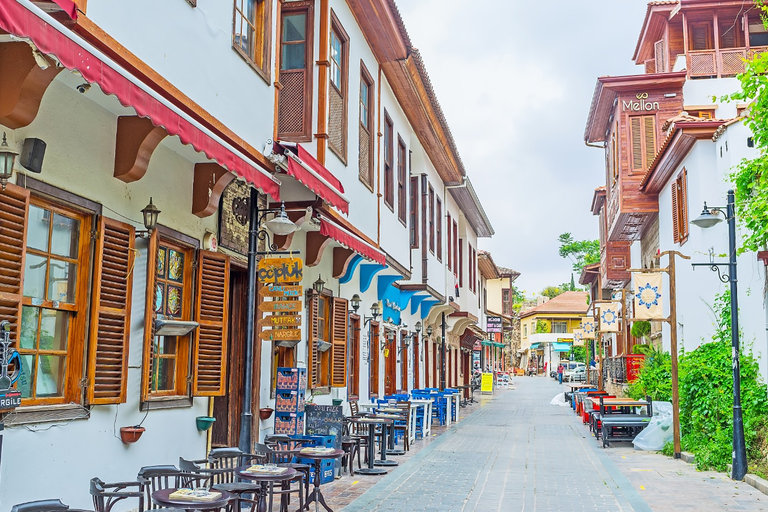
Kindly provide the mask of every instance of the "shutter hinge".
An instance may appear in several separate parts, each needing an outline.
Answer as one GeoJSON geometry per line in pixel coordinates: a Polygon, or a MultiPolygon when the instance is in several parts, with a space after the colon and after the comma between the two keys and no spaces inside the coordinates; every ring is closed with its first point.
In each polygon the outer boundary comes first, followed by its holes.
{"type": "Polygon", "coordinates": [[[78,386],[81,388],[86,388],[88,385],[88,379],[86,378],[82,378],[79,382],[78,386]]]}
{"type": "Polygon", "coordinates": [[[99,238],[99,234],[98,230],[94,229],[90,231],[90,236],[91,240],[96,240],[99,238]]]}

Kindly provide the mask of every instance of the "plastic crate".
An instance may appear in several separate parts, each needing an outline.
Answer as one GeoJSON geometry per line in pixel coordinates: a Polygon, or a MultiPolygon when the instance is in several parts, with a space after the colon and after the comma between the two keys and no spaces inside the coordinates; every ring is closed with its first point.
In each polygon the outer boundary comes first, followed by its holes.
{"type": "Polygon", "coordinates": [[[335,437],[336,436],[312,435],[306,437],[309,437],[315,443],[310,446],[318,446],[332,448],[334,447],[335,437]]]}
{"type": "MultiPolygon", "coordinates": [[[[320,468],[320,483],[323,484],[328,483],[334,480],[334,460],[323,460],[319,462],[320,468]]],[[[314,486],[314,482],[316,475],[315,465],[317,461],[313,459],[303,458],[298,458],[298,463],[307,464],[312,467],[310,474],[310,484],[314,486]]]]}
{"type": "Polygon", "coordinates": [[[304,413],[281,413],[277,412],[275,415],[274,434],[302,434],[304,431],[304,413]]]}
{"type": "Polygon", "coordinates": [[[275,408],[275,412],[304,412],[305,400],[303,393],[295,390],[290,391],[277,391],[276,395],[275,408]]]}
{"type": "Polygon", "coordinates": [[[306,368],[287,368],[283,367],[277,369],[276,388],[277,391],[299,391],[303,392],[306,388],[307,380],[307,372],[306,368]]]}

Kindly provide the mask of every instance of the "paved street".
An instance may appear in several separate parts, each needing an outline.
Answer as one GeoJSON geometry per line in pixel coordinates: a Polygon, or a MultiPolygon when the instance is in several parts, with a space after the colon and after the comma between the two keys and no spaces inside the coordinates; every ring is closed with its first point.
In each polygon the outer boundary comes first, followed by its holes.
{"type": "Polygon", "coordinates": [[[562,387],[552,380],[544,377],[519,378],[515,380],[515,389],[497,391],[494,397],[487,397],[473,407],[477,409],[377,483],[343,510],[347,512],[362,511],[502,511],[517,510],[534,511],[673,511],[768,510],[768,497],[745,484],[735,484],[722,474],[711,472],[696,472],[693,466],[660,455],[634,451],[627,442],[603,451],[569,408],[553,406],[548,403],[562,387]]]}

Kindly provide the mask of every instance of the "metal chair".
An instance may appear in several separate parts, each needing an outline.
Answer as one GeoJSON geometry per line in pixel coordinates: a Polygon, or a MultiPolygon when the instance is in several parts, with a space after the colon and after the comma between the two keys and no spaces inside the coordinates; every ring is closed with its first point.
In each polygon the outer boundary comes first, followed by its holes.
{"type": "Polygon", "coordinates": [[[251,462],[266,463],[266,457],[262,457],[256,454],[246,454],[235,447],[211,449],[208,458],[204,460],[191,461],[180,457],[179,462],[179,468],[183,473],[191,475],[198,479],[213,490],[228,492],[236,496],[235,510],[241,510],[241,501],[252,502],[244,496],[252,494],[259,494],[263,491],[259,484],[239,481],[235,471],[237,467],[245,465],[251,462]]]}
{"type": "Polygon", "coordinates": [[[63,503],[58,499],[48,499],[44,500],[41,500],[23,503],[15,505],[11,508],[11,512],[58,512],[62,511],[71,512],[88,512],[80,509],[76,510],[72,509],[67,505],[63,503]]]}
{"type": "MultiPolygon", "coordinates": [[[[294,438],[281,434],[267,435],[265,438],[265,445],[259,444],[255,444],[255,451],[265,453],[269,458],[270,462],[276,463],[279,466],[294,468],[302,477],[299,487],[303,489],[303,496],[300,496],[300,501],[305,502],[309,495],[310,476],[313,469],[311,465],[294,461],[295,457],[293,450],[314,444],[314,441],[308,438],[294,438]]],[[[284,510],[288,505],[282,505],[290,500],[290,494],[296,490],[288,490],[283,487],[279,493],[286,496],[286,500],[281,499],[281,510],[284,510]]],[[[297,480],[295,477],[294,480],[288,481],[289,484],[297,480]]]]}
{"type": "Polygon", "coordinates": [[[144,495],[142,491],[142,482],[138,481],[134,482],[105,483],[97,477],[90,479],[90,493],[92,497],[95,512],[110,512],[116,503],[129,498],[137,498],[139,503],[138,512],[144,512],[144,495]],[[128,490],[134,488],[137,490],[128,490]]]}

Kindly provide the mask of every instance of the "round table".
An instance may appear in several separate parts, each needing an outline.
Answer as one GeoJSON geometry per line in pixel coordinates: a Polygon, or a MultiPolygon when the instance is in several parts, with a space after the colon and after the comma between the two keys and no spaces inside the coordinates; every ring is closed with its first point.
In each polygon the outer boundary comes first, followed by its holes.
{"type": "Polygon", "coordinates": [[[367,453],[368,467],[357,470],[356,473],[366,475],[380,475],[388,473],[385,469],[375,467],[375,427],[377,424],[386,425],[393,422],[390,420],[368,416],[367,416],[365,417],[353,417],[348,419],[349,422],[366,425],[368,426],[368,436],[367,453]]]}
{"type": "Polygon", "coordinates": [[[222,494],[219,499],[211,501],[201,501],[170,499],[169,495],[178,490],[177,488],[167,488],[155,491],[151,494],[154,502],[163,507],[179,509],[183,509],[189,512],[194,511],[218,511],[222,508],[226,507],[232,497],[231,493],[224,491],[214,491],[222,494]]]}
{"type": "Polygon", "coordinates": [[[259,512],[264,512],[267,510],[266,495],[266,488],[267,484],[272,484],[280,482],[284,482],[293,478],[296,474],[295,468],[283,468],[286,470],[278,474],[270,473],[258,473],[245,471],[251,466],[242,466],[234,469],[238,477],[258,483],[262,486],[262,491],[259,495],[257,510],[259,512]]]}
{"type": "MultiPolygon", "coordinates": [[[[391,429],[391,434],[388,434],[388,439],[385,444],[387,447],[385,454],[398,456],[406,454],[405,450],[400,450],[395,448],[394,420],[401,420],[408,421],[408,417],[405,411],[400,409],[397,409],[398,414],[378,413],[374,416],[379,418],[392,420],[392,424],[388,425],[387,428],[391,429]]],[[[393,461],[387,461],[385,456],[382,456],[382,461],[386,461],[389,464],[378,464],[378,460],[376,465],[387,465],[394,466],[399,464],[393,461]]],[[[379,409],[380,412],[383,409],[379,409]]]]}
{"type": "Polygon", "coordinates": [[[305,505],[305,509],[309,511],[309,505],[314,501],[316,505],[314,510],[319,511],[320,504],[329,512],[334,512],[326,503],[320,490],[321,470],[321,466],[320,462],[324,460],[335,459],[342,457],[345,453],[343,450],[335,449],[333,451],[317,453],[312,452],[310,448],[301,451],[299,455],[303,458],[313,459],[315,468],[315,476],[313,486],[314,488],[305,505]]]}

